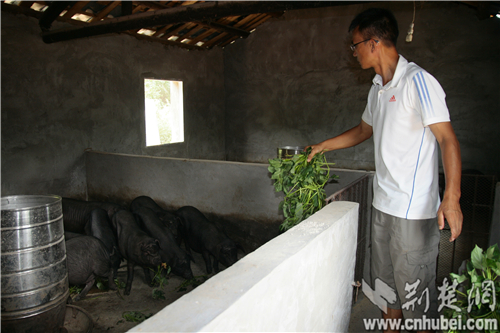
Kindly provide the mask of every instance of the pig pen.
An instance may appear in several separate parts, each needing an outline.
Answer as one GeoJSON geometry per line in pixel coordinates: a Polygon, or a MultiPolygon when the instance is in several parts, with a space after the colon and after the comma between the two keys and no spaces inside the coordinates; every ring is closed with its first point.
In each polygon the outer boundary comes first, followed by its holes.
{"type": "MultiPolygon", "coordinates": [[[[239,252],[238,259],[259,253],[261,245],[273,247],[273,242],[289,233],[280,235],[279,226],[283,218],[277,206],[282,198],[280,194],[275,192],[267,168],[267,164],[247,163],[140,156],[88,151],[85,153],[87,180],[87,193],[83,199],[113,202],[127,206],[137,196],[146,195],[151,197],[164,208],[171,210],[187,205],[195,206],[209,218],[225,230],[232,239],[244,246],[245,253],[239,252]]],[[[144,284],[144,275],[142,270],[137,267],[131,293],[128,297],[111,291],[103,292],[93,289],[86,298],[75,303],[89,312],[95,321],[94,332],[125,332],[139,323],[126,321],[121,315],[127,311],[139,311],[146,315],[154,314],[168,306],[177,308],[177,299],[190,296],[193,285],[182,291],[177,290],[185,280],[174,275],[170,276],[169,284],[164,288],[166,300],[155,300],[152,296],[152,288],[144,284]]],[[[239,268],[235,265],[220,273],[207,276],[203,259],[199,254],[194,253],[196,263],[192,264],[193,273],[203,282],[208,277],[211,284],[215,283],[226,274],[233,274],[235,269],[244,281],[248,270],[239,268]]],[[[339,176],[338,181],[327,185],[325,189],[328,196],[365,176],[368,172],[334,169],[331,171],[339,176]]],[[[351,298],[353,279],[347,271],[339,283],[347,290],[351,298]]],[[[354,246],[354,251],[341,249],[348,258],[352,257],[353,266],[355,258],[356,232],[353,239],[344,241],[354,246]]],[[[184,329],[168,323],[174,319],[167,316],[165,321],[161,320],[163,331],[184,329]]],[[[349,316],[350,311],[350,301],[334,312],[349,316]]],[[[342,227],[343,232],[351,231],[355,224],[357,230],[357,208],[349,208],[356,213],[355,221],[350,222],[350,227],[342,227]]],[[[122,282],[126,282],[126,267],[119,270],[118,277],[122,282]]],[[[190,330],[202,330],[207,321],[203,321],[200,325],[188,328],[190,330]]],[[[310,244],[299,237],[292,242],[310,244]]],[[[207,316],[199,313],[190,313],[194,318],[207,316]]],[[[194,289],[198,292],[203,293],[204,284],[194,289]]],[[[318,235],[323,234],[325,230],[319,230],[318,235]]],[[[336,219],[328,222],[335,225],[336,219]]],[[[207,313],[211,313],[210,309],[203,309],[207,313]]],[[[234,302],[229,300],[228,307],[234,302]]],[[[193,323],[193,317],[188,320],[193,323]]]]}

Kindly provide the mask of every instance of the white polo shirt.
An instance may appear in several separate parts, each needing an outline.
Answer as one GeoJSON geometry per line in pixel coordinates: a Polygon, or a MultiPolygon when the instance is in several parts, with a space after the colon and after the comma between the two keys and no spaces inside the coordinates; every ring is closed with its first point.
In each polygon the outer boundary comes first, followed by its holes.
{"type": "Polygon", "coordinates": [[[435,123],[450,121],[449,113],[445,100],[445,93],[437,80],[418,65],[409,62],[400,55],[393,79],[384,86],[381,75],[375,75],[368,97],[367,105],[362,117],[365,122],[373,127],[373,133],[376,173],[373,184],[374,192],[373,206],[380,211],[397,217],[409,219],[426,219],[436,217],[440,202],[439,193],[438,154],[438,142],[428,126],[435,123]]]}

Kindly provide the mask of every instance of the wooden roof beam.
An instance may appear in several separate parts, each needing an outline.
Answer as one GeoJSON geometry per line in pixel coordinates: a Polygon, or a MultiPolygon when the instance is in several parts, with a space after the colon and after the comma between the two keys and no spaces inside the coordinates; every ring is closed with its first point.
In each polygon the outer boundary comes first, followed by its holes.
{"type": "Polygon", "coordinates": [[[92,18],[89,22],[99,21],[101,20],[114,10],[120,3],[120,1],[111,1],[106,7],[97,13],[97,15],[92,18]]]}
{"type": "Polygon", "coordinates": [[[80,1],[74,2],[76,1],[69,1],[73,4],[72,6],[63,16],[64,18],[68,18],[70,19],[76,14],[81,12],[81,10],[91,1],[80,1]]]}
{"type": "Polygon", "coordinates": [[[181,6],[142,13],[95,22],[92,22],[81,28],[66,28],[42,33],[42,38],[45,43],[50,43],[111,33],[115,33],[143,28],[161,26],[172,23],[196,21],[208,21],[231,15],[245,15],[296,9],[313,8],[351,4],[356,3],[351,1],[218,1],[185,6],[181,6]]]}
{"type": "Polygon", "coordinates": [[[219,23],[213,22],[194,21],[192,22],[197,23],[201,25],[207,26],[214,29],[218,31],[229,33],[229,34],[244,38],[246,38],[251,34],[248,31],[234,27],[225,25],[219,23]]]}

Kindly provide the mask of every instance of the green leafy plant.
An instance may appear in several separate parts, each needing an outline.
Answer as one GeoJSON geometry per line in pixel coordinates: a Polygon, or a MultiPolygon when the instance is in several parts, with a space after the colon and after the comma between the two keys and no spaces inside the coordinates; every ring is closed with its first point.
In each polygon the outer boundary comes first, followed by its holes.
{"type": "Polygon", "coordinates": [[[151,312],[149,315],[147,315],[140,311],[126,311],[122,313],[122,317],[127,321],[132,322],[141,322],[147,319],[153,315],[151,312]]]}
{"type": "Polygon", "coordinates": [[[96,278],[95,284],[98,289],[100,290],[104,290],[108,289],[108,285],[107,281],[104,281],[99,278],[96,278]]]}
{"type": "Polygon", "coordinates": [[[126,284],[118,279],[117,278],[115,279],[114,280],[118,290],[123,289],[125,288],[126,284]]]}
{"type": "MultiPolygon", "coordinates": [[[[467,262],[465,271],[461,274],[450,273],[451,278],[456,281],[456,290],[457,296],[456,301],[452,304],[454,308],[448,307],[444,312],[444,317],[449,318],[461,319],[464,330],[448,330],[448,333],[469,332],[465,330],[466,326],[467,320],[472,319],[476,321],[488,319],[496,320],[498,325],[500,322],[500,252],[497,244],[488,248],[485,253],[477,244],[471,254],[471,259],[467,262]]],[[[485,329],[475,331],[488,333],[499,332],[498,330],[485,329]]]]}
{"type": "Polygon", "coordinates": [[[279,209],[282,209],[285,218],[283,222],[280,226],[280,231],[285,231],[296,225],[324,207],[326,196],[324,187],[329,180],[339,178],[335,175],[330,175],[330,169],[329,165],[334,165],[327,163],[325,154],[316,154],[310,162],[307,162],[307,158],[312,148],[308,148],[307,150],[288,159],[275,158],[269,160],[269,165],[268,169],[274,182],[275,192],[284,192],[284,198],[279,205],[279,209]]]}
{"type": "Polygon", "coordinates": [[[186,291],[189,286],[191,286],[194,288],[193,289],[204,283],[208,278],[208,276],[204,275],[200,276],[197,276],[192,279],[188,280],[187,280],[182,283],[176,288],[177,292],[181,292],[186,291]]]}
{"type": "Polygon", "coordinates": [[[83,289],[78,286],[72,285],[74,286],[69,287],[69,292],[71,296],[75,296],[79,294],[82,290],[83,289]]]}
{"type": "Polygon", "coordinates": [[[155,274],[152,280],[152,285],[156,285],[159,287],[154,288],[152,291],[152,295],[153,299],[165,299],[165,294],[163,290],[164,286],[168,284],[168,280],[167,275],[171,272],[171,268],[165,263],[162,263],[162,264],[158,266],[156,271],[150,268],[151,271],[155,274]],[[165,268],[166,272],[163,272],[165,268]]]}

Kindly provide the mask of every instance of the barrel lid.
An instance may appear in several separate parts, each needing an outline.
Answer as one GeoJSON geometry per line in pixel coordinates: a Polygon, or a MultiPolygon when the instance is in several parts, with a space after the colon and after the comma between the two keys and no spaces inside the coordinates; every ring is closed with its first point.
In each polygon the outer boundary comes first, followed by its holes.
{"type": "Polygon", "coordinates": [[[55,204],[62,201],[61,197],[56,195],[14,195],[14,196],[1,197],[1,208],[2,212],[7,211],[30,210],[42,207],[45,207],[52,204],[55,204]]]}
{"type": "Polygon", "coordinates": [[[55,195],[19,195],[15,196],[1,197],[1,225],[2,231],[6,231],[6,228],[21,228],[51,221],[62,218],[62,197],[55,195]]]}

